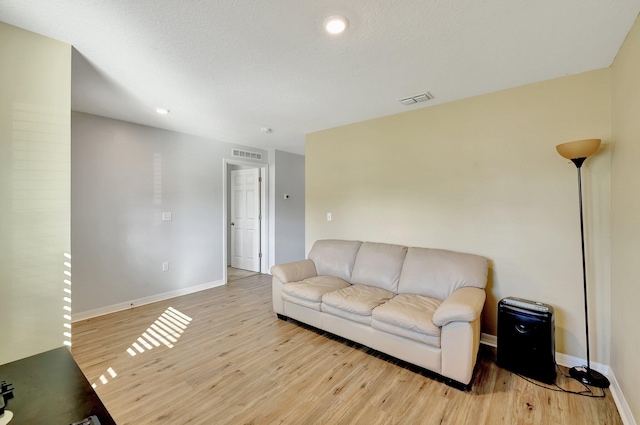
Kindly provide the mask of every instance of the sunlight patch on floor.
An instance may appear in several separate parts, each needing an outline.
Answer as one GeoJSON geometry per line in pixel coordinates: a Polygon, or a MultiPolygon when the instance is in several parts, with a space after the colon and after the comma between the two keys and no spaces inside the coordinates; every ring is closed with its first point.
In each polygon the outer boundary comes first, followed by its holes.
{"type": "MultiPolygon", "coordinates": [[[[126,351],[132,357],[141,354],[154,348],[163,345],[169,348],[173,348],[175,344],[191,322],[192,318],[172,307],[169,307],[136,339],[126,351]]],[[[106,373],[100,376],[99,380],[102,385],[106,385],[109,381],[118,375],[110,366],[106,373]]],[[[91,386],[95,389],[98,385],[94,382],[91,386]]]]}

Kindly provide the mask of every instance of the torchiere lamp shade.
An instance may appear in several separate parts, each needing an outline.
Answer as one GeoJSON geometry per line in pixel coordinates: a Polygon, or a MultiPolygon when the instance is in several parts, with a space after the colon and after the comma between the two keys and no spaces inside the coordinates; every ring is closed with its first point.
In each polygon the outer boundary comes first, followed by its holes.
{"type": "Polygon", "coordinates": [[[585,139],[561,144],[557,145],[556,148],[559,154],[564,157],[571,160],[578,158],[584,158],[588,157],[597,151],[601,143],[601,139],[585,139]]]}

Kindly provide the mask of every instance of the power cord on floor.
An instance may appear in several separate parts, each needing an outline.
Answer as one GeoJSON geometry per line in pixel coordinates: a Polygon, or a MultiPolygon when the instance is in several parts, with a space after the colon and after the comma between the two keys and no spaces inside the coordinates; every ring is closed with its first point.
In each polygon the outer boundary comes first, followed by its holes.
{"type": "MultiPolygon", "coordinates": [[[[515,373],[516,375],[530,383],[542,388],[556,392],[560,392],[577,395],[585,397],[594,398],[604,398],[606,395],[604,389],[601,389],[601,394],[595,394],[592,388],[581,382],[580,383],[585,389],[581,391],[574,391],[568,390],[559,386],[555,381],[553,386],[544,385],[527,377],[517,373],[515,373]]],[[[557,363],[554,363],[559,373],[564,377],[574,379],[569,375],[567,375],[562,371],[557,363]]]]}

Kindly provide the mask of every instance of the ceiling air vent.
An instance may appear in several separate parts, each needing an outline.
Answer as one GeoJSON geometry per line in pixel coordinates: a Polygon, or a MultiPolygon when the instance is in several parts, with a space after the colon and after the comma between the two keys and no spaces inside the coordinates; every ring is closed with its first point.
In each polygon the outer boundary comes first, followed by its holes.
{"type": "Polygon", "coordinates": [[[238,149],[232,149],[232,156],[241,158],[258,160],[262,160],[262,154],[260,153],[253,152],[240,150],[238,149]]]}
{"type": "Polygon", "coordinates": [[[398,101],[404,105],[411,105],[419,102],[423,102],[434,98],[432,94],[428,92],[425,93],[406,98],[405,98],[398,101]]]}

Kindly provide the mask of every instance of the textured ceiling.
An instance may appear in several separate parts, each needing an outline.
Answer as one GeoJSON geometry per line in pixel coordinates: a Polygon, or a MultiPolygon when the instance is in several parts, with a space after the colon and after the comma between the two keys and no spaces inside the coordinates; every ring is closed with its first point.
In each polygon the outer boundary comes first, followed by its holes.
{"type": "Polygon", "coordinates": [[[303,153],[305,133],[535,82],[609,66],[640,10],[640,0],[267,0],[0,0],[0,20],[73,45],[72,105],[75,110],[163,128],[232,143],[303,153]],[[345,15],[351,23],[345,34],[333,37],[323,31],[322,20],[333,14],[345,15]],[[428,91],[434,95],[436,99],[411,106],[400,105],[399,99],[428,91]],[[153,111],[157,105],[171,109],[168,116],[159,116],[153,111]],[[260,127],[273,128],[271,133],[261,133],[260,127]]]}

